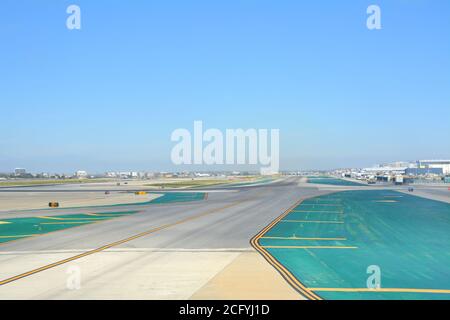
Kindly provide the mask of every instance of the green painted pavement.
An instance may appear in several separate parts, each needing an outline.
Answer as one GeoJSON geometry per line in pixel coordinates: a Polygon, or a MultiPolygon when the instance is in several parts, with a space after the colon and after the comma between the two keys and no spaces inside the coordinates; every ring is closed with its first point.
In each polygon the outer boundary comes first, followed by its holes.
{"type": "Polygon", "coordinates": [[[182,192],[175,192],[173,193],[166,193],[159,197],[148,202],[140,203],[139,204],[139,205],[146,204],[154,204],[165,203],[182,202],[194,201],[203,200],[205,197],[205,193],[201,192],[197,192],[193,193],[189,192],[184,193],[182,192]]]}
{"type": "Polygon", "coordinates": [[[123,211],[121,212],[110,212],[90,214],[63,215],[57,216],[39,216],[23,218],[2,219],[0,223],[0,243],[7,242],[23,238],[40,235],[52,232],[101,221],[112,219],[116,217],[137,213],[139,211],[123,211]]]}
{"type": "Polygon", "coordinates": [[[327,300],[450,300],[449,294],[429,293],[399,293],[395,292],[391,293],[361,292],[356,293],[350,292],[328,292],[324,294],[323,292],[317,292],[315,293],[327,300]]]}
{"type": "MultiPolygon", "coordinates": [[[[347,191],[306,200],[267,232],[259,242],[263,246],[281,263],[300,281],[309,288],[367,288],[367,266],[376,265],[381,268],[381,288],[401,288],[450,290],[450,204],[417,197],[393,191],[379,190],[367,191],[347,191]],[[332,249],[320,249],[316,248],[304,249],[270,248],[272,246],[292,247],[299,246],[332,246],[332,249]],[[337,247],[357,247],[357,249],[341,249],[337,247]],[[326,213],[320,211],[335,211],[344,213],[326,213]],[[303,240],[311,237],[315,240],[303,240]]],[[[450,294],[381,292],[317,292],[323,299],[450,299],[450,294]]]]}
{"type": "Polygon", "coordinates": [[[148,201],[137,203],[128,203],[111,205],[95,206],[93,207],[111,207],[130,206],[135,205],[139,206],[153,204],[171,203],[178,202],[183,202],[203,200],[207,194],[204,192],[173,192],[169,193],[153,192],[152,191],[148,193],[159,194],[163,195],[159,197],[148,201]]]}
{"type": "MultiPolygon", "coordinates": [[[[8,242],[19,239],[43,234],[55,231],[62,230],[74,227],[110,219],[121,216],[135,213],[139,211],[124,211],[120,212],[109,212],[90,214],[86,214],[82,213],[73,215],[45,216],[44,212],[41,216],[37,216],[24,218],[0,219],[0,243],[8,242]]],[[[202,192],[189,193],[177,192],[172,193],[166,193],[161,196],[150,201],[135,204],[122,204],[99,206],[92,206],[96,208],[101,207],[118,207],[132,205],[144,205],[194,201],[203,200],[206,194],[202,192]]],[[[93,207],[82,207],[85,209],[93,207]]]]}

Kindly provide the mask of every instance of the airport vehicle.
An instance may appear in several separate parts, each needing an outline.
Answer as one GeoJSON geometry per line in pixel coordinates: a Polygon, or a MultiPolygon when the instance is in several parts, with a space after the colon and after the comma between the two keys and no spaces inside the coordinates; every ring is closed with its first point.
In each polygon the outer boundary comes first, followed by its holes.
{"type": "Polygon", "coordinates": [[[395,178],[394,182],[396,186],[397,185],[402,185],[404,183],[404,179],[402,175],[396,175],[395,178]]]}

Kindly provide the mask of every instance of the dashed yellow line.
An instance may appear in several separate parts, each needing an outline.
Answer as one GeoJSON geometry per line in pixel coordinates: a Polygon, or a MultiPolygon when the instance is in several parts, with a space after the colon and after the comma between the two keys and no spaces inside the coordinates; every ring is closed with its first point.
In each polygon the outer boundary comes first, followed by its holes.
{"type": "Polygon", "coordinates": [[[311,237],[313,238],[303,237],[277,237],[265,236],[260,238],[261,239],[281,240],[302,240],[321,241],[345,241],[348,239],[344,238],[317,238],[311,237]]]}
{"type": "Polygon", "coordinates": [[[371,292],[378,293],[376,292],[386,293],[390,293],[388,292],[395,293],[431,293],[450,294],[450,290],[444,289],[427,289],[405,288],[381,288],[377,289],[361,288],[309,288],[309,290],[319,292],[371,292]]]}
{"type": "Polygon", "coordinates": [[[294,223],[309,223],[326,224],[344,224],[344,222],[342,221],[333,221],[315,220],[282,220],[279,222],[294,223]]]}

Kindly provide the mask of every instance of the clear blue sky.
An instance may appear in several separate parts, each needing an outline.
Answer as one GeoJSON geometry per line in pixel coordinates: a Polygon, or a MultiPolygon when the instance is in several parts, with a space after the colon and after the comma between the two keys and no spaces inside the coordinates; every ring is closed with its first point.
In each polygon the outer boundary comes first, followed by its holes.
{"type": "Polygon", "coordinates": [[[279,128],[281,132],[281,169],[299,169],[367,166],[384,161],[426,158],[450,158],[450,4],[449,0],[329,1],[270,0],[110,1],[3,0],[0,5],[0,171],[11,171],[18,165],[32,171],[71,171],[81,169],[97,172],[108,170],[172,170],[170,133],[177,128],[192,128],[193,120],[202,120],[207,128],[279,128]],[[369,4],[378,4],[382,10],[382,30],[372,32],[366,28],[366,10],[369,4]],[[69,3],[81,6],[82,30],[72,32],[65,27],[69,3]]]}

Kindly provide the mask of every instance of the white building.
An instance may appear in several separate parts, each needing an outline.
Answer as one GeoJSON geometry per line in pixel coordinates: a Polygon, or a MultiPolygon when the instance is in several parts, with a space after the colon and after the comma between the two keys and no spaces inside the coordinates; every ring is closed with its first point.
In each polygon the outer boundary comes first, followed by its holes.
{"type": "Polygon", "coordinates": [[[396,168],[408,168],[415,167],[415,163],[408,162],[404,161],[398,161],[390,163],[379,165],[383,167],[396,168]]]}
{"type": "Polygon", "coordinates": [[[365,168],[361,170],[363,174],[367,175],[386,174],[394,174],[392,175],[399,174],[404,174],[407,168],[408,167],[397,167],[385,166],[381,166],[383,167],[379,167],[365,168]]]}
{"type": "Polygon", "coordinates": [[[14,172],[16,176],[26,175],[24,174],[26,174],[26,169],[22,168],[15,168],[14,172]]]}
{"type": "Polygon", "coordinates": [[[417,167],[420,168],[424,169],[429,168],[437,168],[442,169],[442,170],[445,175],[449,175],[450,173],[450,160],[420,160],[418,161],[417,162],[417,167]]]}

